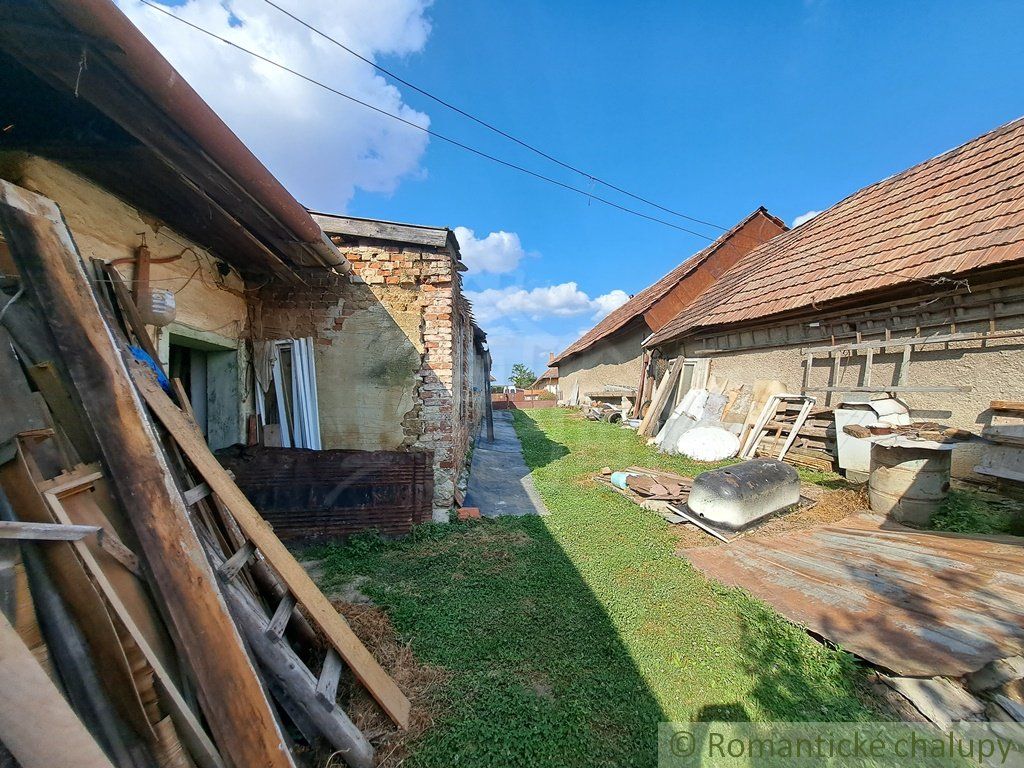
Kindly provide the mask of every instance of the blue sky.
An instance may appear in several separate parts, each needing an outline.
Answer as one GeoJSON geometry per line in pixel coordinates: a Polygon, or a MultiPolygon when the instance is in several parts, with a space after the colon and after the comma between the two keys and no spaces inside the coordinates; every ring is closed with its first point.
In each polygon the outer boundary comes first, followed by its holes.
{"type": "MultiPolygon", "coordinates": [[[[1024,3],[909,2],[631,3],[520,0],[504,3],[440,0],[428,6],[419,0],[351,0],[341,3],[277,0],[283,6],[332,31],[397,73],[551,153],[666,206],[727,227],[761,204],[787,222],[1023,114],[1024,3]]],[[[131,0],[118,1],[301,201],[312,207],[374,217],[472,229],[469,250],[493,272],[472,271],[465,277],[491,341],[499,380],[520,359],[537,368],[624,296],[645,288],[707,241],[624,214],[502,168],[352,107],[326,106],[327,96],[205,41],[194,41],[131,0]]],[[[491,134],[403,86],[391,88],[344,52],[318,42],[257,0],[191,0],[178,9],[214,28],[230,10],[263,52],[364,96],[474,146],[578,186],[589,183],[491,134]]],[[[715,236],[716,229],[681,221],[618,196],[616,200],[715,236]]]]}

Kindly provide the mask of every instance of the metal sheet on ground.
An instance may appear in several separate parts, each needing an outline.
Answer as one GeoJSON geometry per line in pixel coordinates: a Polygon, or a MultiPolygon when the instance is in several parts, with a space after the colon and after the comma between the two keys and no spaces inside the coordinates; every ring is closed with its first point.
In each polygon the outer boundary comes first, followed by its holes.
{"type": "Polygon", "coordinates": [[[919,676],[945,675],[958,676],[978,669],[988,662],[1024,652],[1024,539],[943,534],[912,530],[865,511],[845,519],[839,523],[775,537],[739,540],[716,548],[687,550],[686,557],[706,575],[748,590],[793,621],[873,663],[902,675],[919,676]]]}

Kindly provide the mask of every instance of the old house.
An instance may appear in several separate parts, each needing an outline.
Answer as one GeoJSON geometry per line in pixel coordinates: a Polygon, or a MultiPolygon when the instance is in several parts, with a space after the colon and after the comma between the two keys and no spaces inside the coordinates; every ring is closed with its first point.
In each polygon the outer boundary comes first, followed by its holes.
{"type": "MultiPolygon", "coordinates": [[[[656,331],[647,346],[667,357],[706,361],[711,375],[735,384],[775,379],[831,405],[889,395],[906,402],[914,418],[938,421],[976,432],[989,421],[991,401],[1016,396],[1024,386],[1024,274],[1021,270],[1024,252],[1024,119],[1018,119],[959,147],[856,192],[809,221],[747,253],[707,291],[656,331]]],[[[965,442],[953,454],[953,474],[968,475],[977,460],[977,445],[965,442]]]]}
{"type": "Polygon", "coordinates": [[[785,230],[785,225],[762,207],[757,209],[710,245],[685,261],[652,285],[631,297],[629,301],[606,316],[593,328],[559,354],[550,364],[558,367],[559,375],[559,399],[574,404],[587,401],[590,395],[605,391],[608,387],[637,389],[644,366],[643,340],[662,327],[713,285],[718,278],[751,250],[785,230]]]}
{"type": "MultiPolygon", "coordinates": [[[[483,412],[487,337],[475,325],[460,289],[458,244],[448,230],[398,225],[403,234],[375,239],[352,234],[356,220],[327,236],[312,215],[282,186],[134,26],[110,3],[52,3],[18,6],[18,17],[0,31],[0,109],[5,127],[0,146],[0,178],[56,201],[84,259],[93,264],[96,281],[127,286],[146,322],[159,362],[181,382],[211,449],[245,445],[292,451],[288,459],[264,458],[280,475],[262,474],[267,483],[288,484],[290,478],[303,477],[310,493],[290,498],[273,521],[281,532],[289,519],[299,531],[312,526],[342,534],[368,525],[396,533],[449,508],[474,428],[483,412]],[[323,500],[314,480],[336,481],[355,472],[362,478],[341,502],[400,511],[401,520],[367,514],[330,528],[331,511],[315,519],[300,515],[323,500]],[[84,67],[81,40],[92,40],[84,67]]],[[[15,272],[0,241],[0,269],[7,278],[15,272]]],[[[272,500],[273,488],[242,485],[246,492],[272,500]]],[[[232,466],[243,482],[243,468],[260,466],[256,460],[232,466]]],[[[15,302],[4,322],[15,323],[20,308],[15,302]]]]}
{"type": "Polygon", "coordinates": [[[377,451],[432,450],[434,466],[434,506],[440,519],[452,507],[459,476],[465,472],[466,454],[483,414],[484,387],[489,370],[485,333],[474,324],[471,309],[461,290],[462,264],[458,242],[450,229],[315,213],[314,218],[352,266],[351,274],[311,267],[298,269],[305,285],[296,286],[274,281],[260,290],[258,327],[253,335],[264,341],[311,337],[315,350],[322,447],[377,451]]]}

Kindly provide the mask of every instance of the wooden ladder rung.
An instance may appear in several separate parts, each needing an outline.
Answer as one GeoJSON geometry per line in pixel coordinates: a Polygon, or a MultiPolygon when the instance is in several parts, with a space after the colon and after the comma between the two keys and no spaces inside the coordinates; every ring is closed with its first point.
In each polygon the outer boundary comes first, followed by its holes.
{"type": "Polygon", "coordinates": [[[317,682],[316,689],[317,698],[329,709],[333,708],[336,702],[337,692],[343,665],[340,655],[333,648],[328,651],[324,659],[320,675],[317,682]]]}
{"type": "Polygon", "coordinates": [[[191,506],[211,495],[212,491],[208,484],[204,482],[184,492],[184,499],[187,506],[191,506]]]}
{"type": "Polygon", "coordinates": [[[274,614],[269,621],[265,631],[268,636],[277,639],[283,637],[286,627],[290,620],[297,601],[294,596],[289,593],[282,598],[274,614]]]}
{"type": "Polygon", "coordinates": [[[227,580],[231,580],[235,578],[240,571],[255,553],[256,549],[251,541],[246,541],[244,545],[227,560],[222,565],[218,570],[221,576],[227,580]]]}

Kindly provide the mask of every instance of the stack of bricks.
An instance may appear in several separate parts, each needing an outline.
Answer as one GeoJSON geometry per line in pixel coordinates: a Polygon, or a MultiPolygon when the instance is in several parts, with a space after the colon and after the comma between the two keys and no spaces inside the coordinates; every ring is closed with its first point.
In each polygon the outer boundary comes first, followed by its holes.
{"type": "MultiPolygon", "coordinates": [[[[401,445],[379,446],[383,449],[429,449],[435,453],[435,519],[445,518],[453,507],[455,485],[463,468],[470,438],[468,411],[460,413],[460,405],[469,402],[471,381],[469,363],[472,347],[469,307],[461,292],[461,278],[456,268],[455,253],[447,247],[416,246],[339,238],[334,240],[352,265],[354,278],[317,267],[299,270],[306,285],[288,285],[273,281],[259,292],[261,307],[253,329],[256,338],[271,339],[313,337],[323,355],[345,329],[346,319],[379,303],[399,323],[420,354],[421,362],[412,386],[411,408],[402,418],[403,441],[401,445]]],[[[349,448],[342,444],[324,447],[349,448]]]]}

